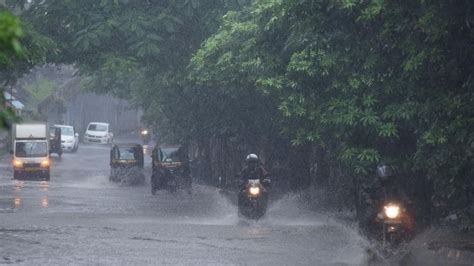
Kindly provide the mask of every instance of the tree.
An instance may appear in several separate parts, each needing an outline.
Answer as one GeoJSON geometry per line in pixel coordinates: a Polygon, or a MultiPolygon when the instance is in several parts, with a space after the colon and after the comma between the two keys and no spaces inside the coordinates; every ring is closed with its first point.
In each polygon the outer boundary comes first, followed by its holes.
{"type": "Polygon", "coordinates": [[[395,165],[404,182],[417,183],[417,179],[432,178],[435,184],[434,196],[455,212],[468,209],[472,201],[472,182],[468,180],[472,169],[472,133],[473,101],[472,86],[473,51],[472,16],[473,4],[468,1],[455,2],[449,1],[413,1],[403,4],[386,1],[304,1],[290,2],[269,0],[256,2],[243,10],[227,14],[219,31],[209,38],[193,59],[194,77],[204,85],[228,88],[241,85],[258,89],[273,99],[278,99],[278,108],[285,119],[280,130],[292,136],[296,145],[314,143],[325,149],[333,163],[343,165],[350,176],[371,178],[376,163],[384,161],[395,165]]]}
{"type": "MultiPolygon", "coordinates": [[[[23,33],[21,29],[19,19],[15,17],[10,13],[6,11],[0,11],[0,69],[4,69],[12,64],[13,57],[21,55],[22,51],[19,39],[22,37],[23,33]]],[[[8,122],[14,117],[14,111],[11,109],[6,107],[6,105],[3,93],[3,89],[4,88],[0,87],[0,130],[8,126],[8,122]]]]}

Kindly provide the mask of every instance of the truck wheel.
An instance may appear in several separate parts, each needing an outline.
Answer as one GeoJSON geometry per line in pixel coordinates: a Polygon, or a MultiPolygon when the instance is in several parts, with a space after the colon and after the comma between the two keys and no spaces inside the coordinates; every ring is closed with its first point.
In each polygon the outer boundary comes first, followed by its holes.
{"type": "Polygon", "coordinates": [[[44,175],[44,180],[46,181],[50,181],[50,174],[48,171],[48,173],[44,175]]]}
{"type": "Polygon", "coordinates": [[[19,178],[19,174],[17,170],[16,172],[14,169],[13,174],[13,179],[18,179],[19,178]]]}

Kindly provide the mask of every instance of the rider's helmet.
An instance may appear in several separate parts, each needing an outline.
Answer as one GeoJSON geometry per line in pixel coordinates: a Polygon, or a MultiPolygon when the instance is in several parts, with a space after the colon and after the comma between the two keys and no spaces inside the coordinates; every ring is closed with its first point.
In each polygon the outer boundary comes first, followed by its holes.
{"type": "Polygon", "coordinates": [[[376,173],[379,179],[384,182],[389,180],[390,178],[394,176],[393,171],[393,170],[389,165],[385,164],[381,164],[377,166],[377,168],[376,173]]]}
{"type": "Polygon", "coordinates": [[[252,153],[248,155],[247,154],[246,161],[247,163],[252,162],[258,163],[259,161],[259,159],[257,155],[252,153]]]}
{"type": "Polygon", "coordinates": [[[252,153],[248,155],[247,154],[246,161],[248,168],[250,168],[255,169],[257,166],[259,162],[259,159],[257,155],[252,153]]]}

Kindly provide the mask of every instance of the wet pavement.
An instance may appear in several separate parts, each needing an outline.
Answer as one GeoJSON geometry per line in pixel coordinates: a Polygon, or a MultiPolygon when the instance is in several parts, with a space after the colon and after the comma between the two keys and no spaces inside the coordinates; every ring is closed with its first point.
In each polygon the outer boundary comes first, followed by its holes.
{"type": "Polygon", "coordinates": [[[238,218],[236,206],[214,188],[195,185],[191,196],[180,190],[175,195],[162,190],[152,197],[149,184],[150,169],[150,158],[146,155],[145,170],[147,180],[145,185],[132,187],[122,186],[108,181],[109,169],[109,146],[82,146],[76,154],[64,154],[62,159],[53,158],[51,181],[14,181],[8,161],[0,162],[0,264],[51,265],[78,264],[84,265],[99,264],[119,265],[168,264],[203,265],[358,265],[365,264],[367,243],[354,228],[322,214],[299,209],[296,197],[288,196],[272,203],[265,217],[257,222],[238,218]]]}

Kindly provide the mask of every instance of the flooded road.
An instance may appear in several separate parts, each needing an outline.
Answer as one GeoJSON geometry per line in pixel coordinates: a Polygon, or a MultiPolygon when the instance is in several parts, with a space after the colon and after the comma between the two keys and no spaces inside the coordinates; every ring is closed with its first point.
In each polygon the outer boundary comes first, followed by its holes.
{"type": "Polygon", "coordinates": [[[284,197],[271,205],[266,216],[258,222],[244,220],[237,217],[237,207],[214,188],[195,185],[191,196],[183,191],[173,194],[163,191],[158,192],[156,196],[151,195],[149,183],[150,169],[150,158],[146,155],[145,170],[147,178],[145,186],[128,187],[109,182],[109,147],[95,146],[81,146],[77,154],[64,154],[62,159],[53,158],[51,182],[11,180],[12,174],[7,160],[0,165],[0,263],[61,265],[66,264],[99,264],[120,265],[135,264],[240,265],[244,264],[261,265],[365,265],[367,243],[353,228],[345,226],[323,215],[299,209],[296,198],[284,197]]]}

